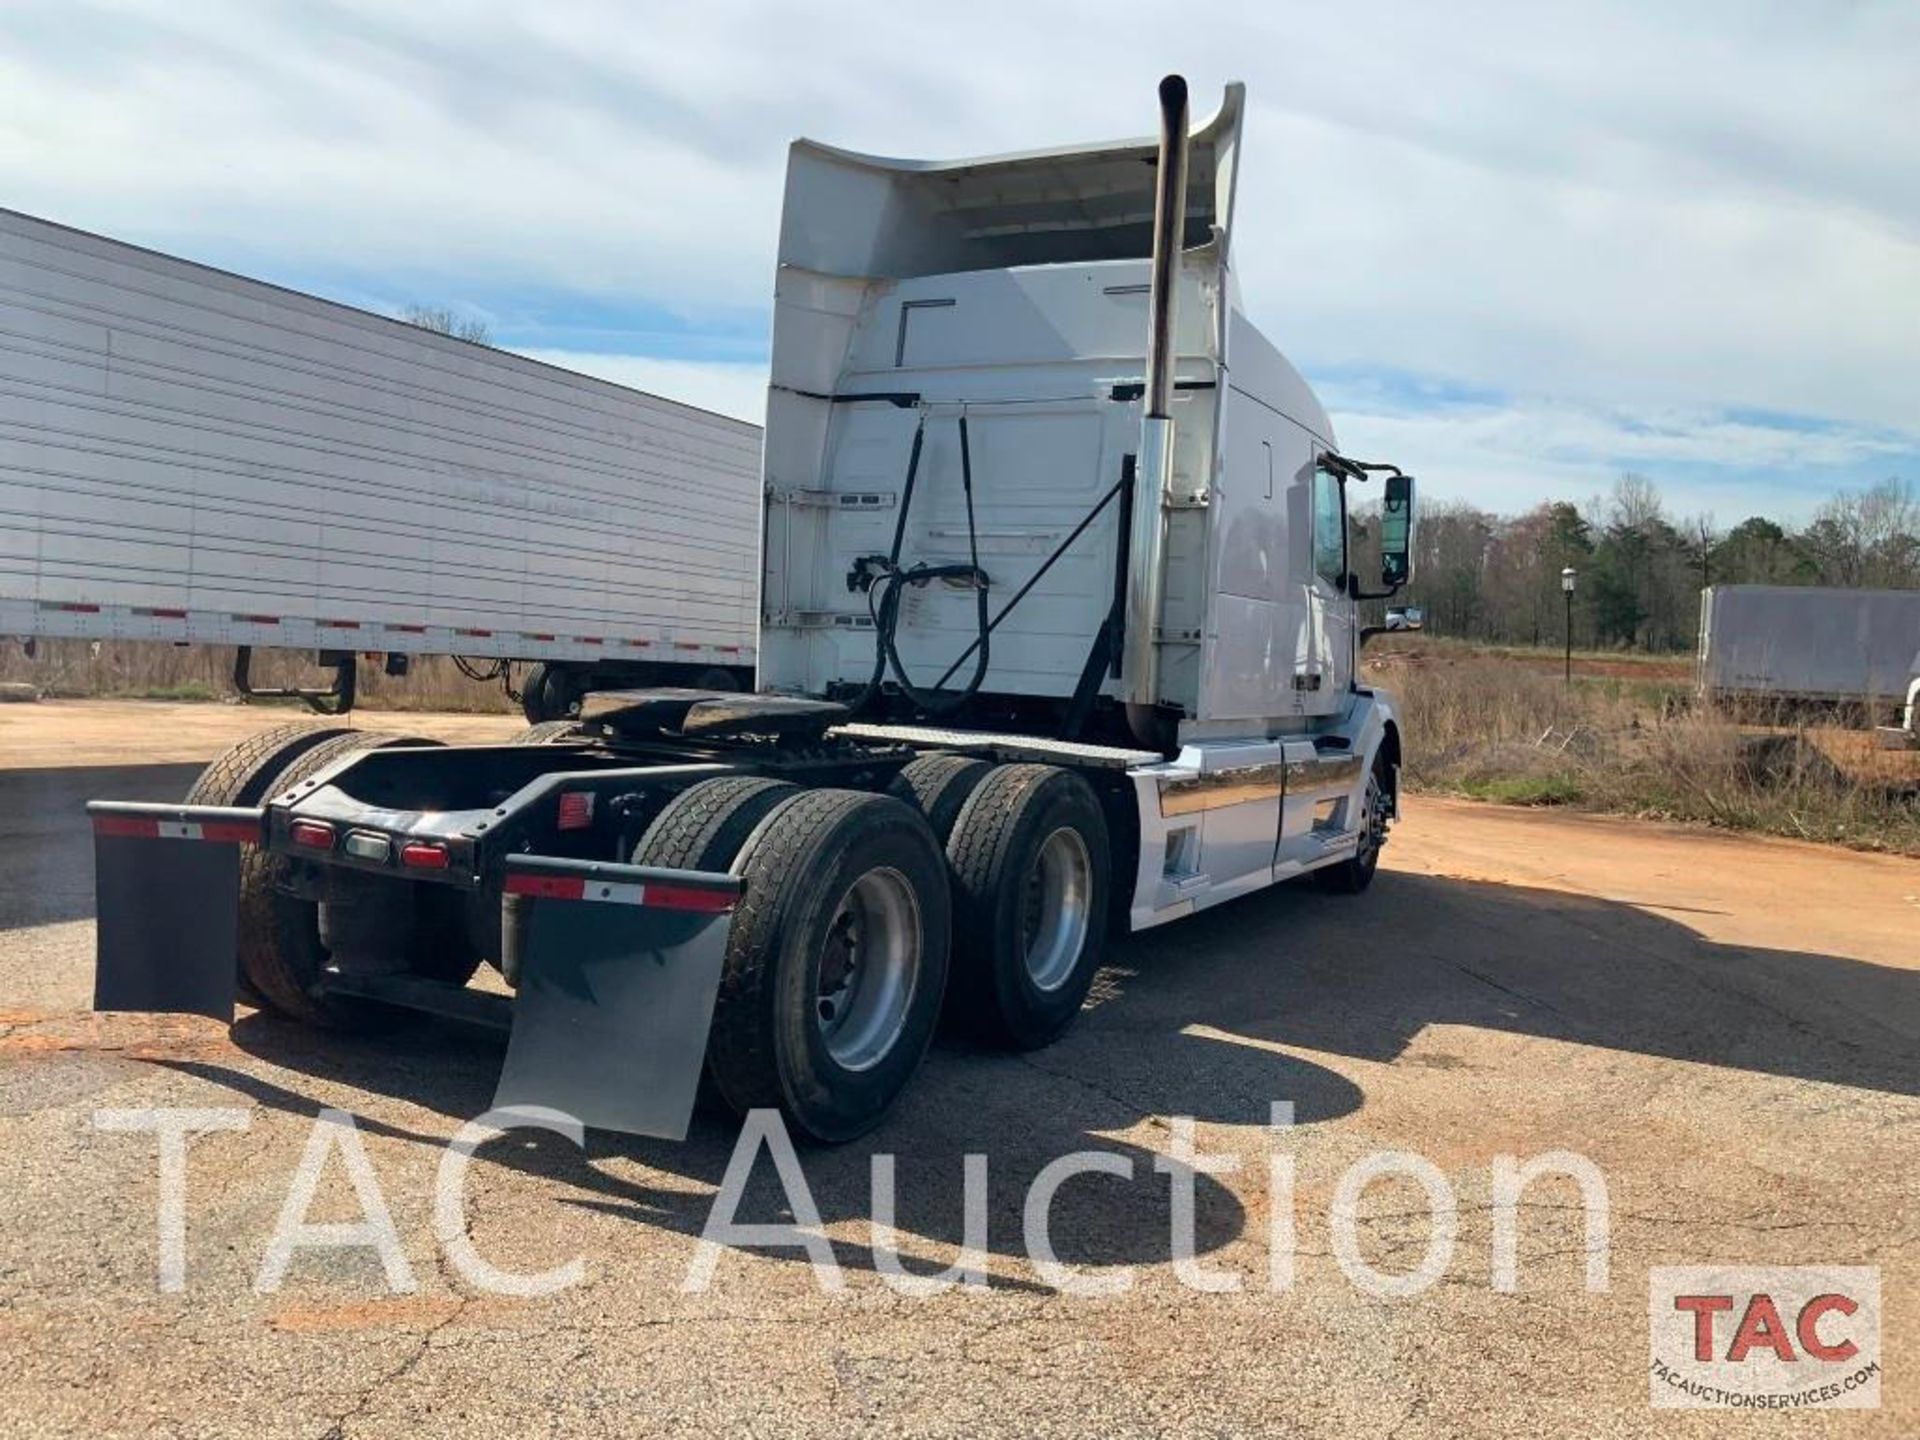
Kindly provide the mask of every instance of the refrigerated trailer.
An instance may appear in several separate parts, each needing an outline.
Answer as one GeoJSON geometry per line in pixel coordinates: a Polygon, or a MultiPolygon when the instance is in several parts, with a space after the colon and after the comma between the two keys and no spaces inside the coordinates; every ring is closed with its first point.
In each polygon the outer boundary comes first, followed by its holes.
{"type": "Polygon", "coordinates": [[[497,1104],[551,1106],[595,1127],[683,1135],[702,1072],[734,1108],[774,1107],[803,1135],[843,1141],[877,1124],[915,1071],[943,1012],[992,1045],[1031,1049],[1058,1037],[1078,1015],[1111,935],[1158,926],[1300,875],[1335,893],[1367,889],[1398,807],[1402,734],[1394,702],[1357,675],[1357,606],[1407,582],[1415,500],[1410,476],[1342,454],[1311,390],[1244,314],[1231,261],[1243,94],[1234,85],[1217,115],[1191,129],[1182,80],[1162,82],[1160,138],[955,162],[882,160],[799,140],[790,150],[776,283],[766,445],[760,691],[751,695],[667,688],[590,695],[578,720],[538,724],[512,745],[455,748],[309,728],[267,733],[215,763],[183,806],[95,803],[99,1007],[232,1014],[236,995],[321,1025],[354,1026],[424,1009],[508,1030],[497,1104]],[[1348,492],[1376,480],[1383,488],[1380,576],[1353,572],[1348,492]],[[466,984],[487,963],[505,985],[466,984]]]}
{"type": "Polygon", "coordinates": [[[1838,703],[1870,708],[1899,704],[1909,693],[1916,647],[1920,647],[1920,590],[1862,589],[1741,584],[1711,586],[1702,592],[1699,652],[1699,688],[1704,697],[1715,700],[1838,703]]]}
{"type": "Polygon", "coordinates": [[[750,687],[755,654],[760,438],[758,427],[379,316],[0,209],[0,637],[133,640],[237,646],[236,684],[248,690],[255,647],[305,651],[335,672],[331,685],[306,692],[319,709],[350,707],[357,657],[374,654],[399,671],[413,655],[458,654],[498,672],[504,662],[528,662],[523,691],[530,719],[563,716],[593,687],[671,683],[750,687]]]}

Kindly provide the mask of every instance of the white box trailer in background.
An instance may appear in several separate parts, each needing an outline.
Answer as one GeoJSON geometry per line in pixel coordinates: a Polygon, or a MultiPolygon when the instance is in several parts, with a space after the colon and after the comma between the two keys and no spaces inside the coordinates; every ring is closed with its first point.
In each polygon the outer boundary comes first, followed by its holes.
{"type": "Polygon", "coordinates": [[[1903,701],[1909,687],[1916,647],[1920,647],[1920,590],[1877,590],[1765,585],[1719,585],[1702,591],[1698,686],[1709,699],[1804,701],[1878,706],[1903,701]]]}
{"type": "Polygon", "coordinates": [[[0,210],[0,635],[194,642],[242,647],[239,681],[251,646],[305,650],[329,657],[351,703],[352,656],[454,654],[494,661],[544,662],[526,686],[529,714],[564,714],[586,689],[629,683],[750,687],[755,653],[760,440],[758,427],[379,316],[0,210]]]}

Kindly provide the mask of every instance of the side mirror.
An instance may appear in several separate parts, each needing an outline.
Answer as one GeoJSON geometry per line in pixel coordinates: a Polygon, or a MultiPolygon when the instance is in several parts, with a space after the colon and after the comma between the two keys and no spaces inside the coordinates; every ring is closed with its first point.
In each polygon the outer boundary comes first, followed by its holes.
{"type": "Polygon", "coordinates": [[[1395,590],[1411,581],[1413,567],[1412,556],[1415,522],[1413,477],[1401,473],[1387,477],[1381,519],[1382,583],[1395,590]]]}

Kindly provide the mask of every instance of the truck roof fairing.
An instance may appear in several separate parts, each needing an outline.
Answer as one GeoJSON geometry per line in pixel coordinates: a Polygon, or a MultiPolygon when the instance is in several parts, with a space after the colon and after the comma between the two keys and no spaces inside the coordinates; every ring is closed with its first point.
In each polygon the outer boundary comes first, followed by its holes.
{"type": "MultiPolygon", "coordinates": [[[[925,161],[867,156],[800,138],[790,148],[779,252],[779,264],[833,276],[895,278],[1030,265],[1150,257],[1152,247],[1157,139],[1145,138],[961,160],[925,161]]],[[[1218,230],[1223,262],[1231,226],[1245,86],[1228,84],[1220,109],[1191,133],[1185,247],[1205,245],[1218,230]]]]}

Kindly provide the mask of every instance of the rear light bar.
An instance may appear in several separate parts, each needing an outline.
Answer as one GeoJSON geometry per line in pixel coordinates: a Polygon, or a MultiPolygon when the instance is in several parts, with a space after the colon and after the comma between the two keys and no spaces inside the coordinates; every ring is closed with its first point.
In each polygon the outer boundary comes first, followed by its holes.
{"type": "Polygon", "coordinates": [[[332,825],[322,822],[310,820],[296,820],[289,825],[288,836],[293,844],[310,848],[332,850],[336,833],[332,825]]]}

